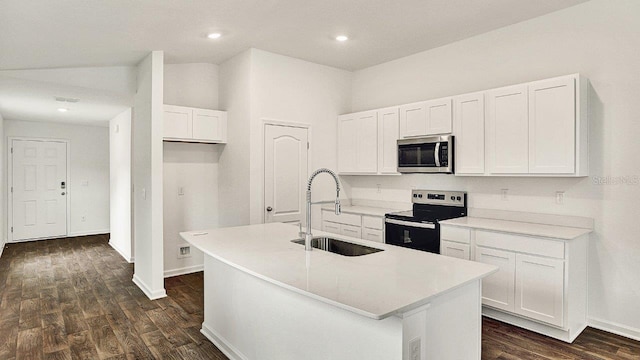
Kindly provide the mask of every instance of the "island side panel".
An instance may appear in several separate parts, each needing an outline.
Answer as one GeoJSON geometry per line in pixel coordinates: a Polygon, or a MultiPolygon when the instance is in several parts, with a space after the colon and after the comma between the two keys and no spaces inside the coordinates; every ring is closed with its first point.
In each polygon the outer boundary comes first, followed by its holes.
{"type": "Polygon", "coordinates": [[[230,266],[205,254],[205,288],[203,333],[231,359],[256,360],[275,360],[300,359],[311,360],[340,359],[403,360],[403,334],[402,318],[390,317],[383,320],[374,320],[321,302],[262,280],[230,266]]]}
{"type": "MultiPolygon", "coordinates": [[[[424,339],[421,343],[421,360],[427,360],[436,359],[441,360],[450,359],[481,360],[481,352],[482,311],[481,298],[481,280],[477,280],[434,298],[424,312],[425,323],[424,339]]],[[[407,331],[404,339],[405,359],[410,359],[410,344],[415,337],[407,331]]],[[[405,317],[405,321],[410,320],[405,317]]]]}

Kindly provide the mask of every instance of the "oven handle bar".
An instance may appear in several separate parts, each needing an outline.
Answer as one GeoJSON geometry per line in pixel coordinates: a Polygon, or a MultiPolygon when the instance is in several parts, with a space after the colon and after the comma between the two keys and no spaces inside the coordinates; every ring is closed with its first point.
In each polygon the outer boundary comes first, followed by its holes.
{"type": "Polygon", "coordinates": [[[385,222],[388,223],[397,225],[401,225],[409,227],[419,228],[434,229],[436,228],[436,225],[432,223],[414,222],[405,221],[393,219],[385,219],[385,222]]]}

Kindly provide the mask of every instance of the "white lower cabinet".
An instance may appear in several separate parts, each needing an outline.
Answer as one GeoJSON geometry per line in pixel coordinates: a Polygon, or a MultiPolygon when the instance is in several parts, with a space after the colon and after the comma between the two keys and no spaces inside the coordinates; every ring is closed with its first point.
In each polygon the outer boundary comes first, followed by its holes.
{"type": "Polygon", "coordinates": [[[335,215],[334,211],[322,210],[322,231],[348,236],[381,243],[384,243],[384,219],[381,217],[365,215],[361,215],[350,213],[344,213],[341,215],[335,215]]]}
{"type": "Polygon", "coordinates": [[[481,247],[477,247],[476,250],[475,260],[479,262],[497,266],[500,269],[495,273],[483,279],[482,288],[482,303],[496,308],[513,312],[514,311],[515,283],[515,254],[512,252],[486,248],[481,247]]]}
{"type": "Polygon", "coordinates": [[[441,254],[464,259],[468,259],[497,266],[499,270],[482,280],[482,301],[484,315],[556,338],[571,343],[586,326],[587,248],[588,234],[569,240],[538,237],[520,234],[441,224],[441,254]]]}
{"type": "Polygon", "coordinates": [[[564,324],[564,313],[563,309],[564,305],[564,261],[559,259],[552,259],[522,254],[516,254],[515,301],[515,307],[514,311],[519,314],[525,316],[554,325],[562,327],[564,324]]]}

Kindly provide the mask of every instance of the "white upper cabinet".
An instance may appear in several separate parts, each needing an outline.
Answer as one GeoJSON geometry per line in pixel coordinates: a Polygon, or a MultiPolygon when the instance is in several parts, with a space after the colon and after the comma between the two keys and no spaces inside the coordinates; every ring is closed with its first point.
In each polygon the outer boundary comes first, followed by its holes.
{"type": "Polygon", "coordinates": [[[453,98],[454,110],[455,162],[455,170],[456,174],[484,174],[485,170],[485,118],[484,93],[473,93],[453,98]]]}
{"type": "Polygon", "coordinates": [[[452,115],[451,98],[445,98],[404,105],[400,106],[400,111],[399,118],[400,124],[399,131],[402,138],[452,133],[452,115]]]}
{"type": "Polygon", "coordinates": [[[528,88],[529,106],[529,160],[528,173],[551,174],[570,174],[575,172],[575,155],[576,105],[575,77],[563,77],[530,83],[528,88]]]}
{"type": "Polygon", "coordinates": [[[345,174],[376,174],[378,163],[378,120],[376,111],[366,111],[363,112],[339,116],[338,121],[338,172],[345,174]]]}
{"type": "Polygon", "coordinates": [[[528,174],[528,101],[526,85],[517,85],[488,91],[486,95],[487,105],[487,140],[488,170],[489,174],[528,174]]]}
{"type": "Polygon", "coordinates": [[[193,138],[196,140],[222,142],[226,142],[226,112],[204,109],[193,109],[193,138]]]}
{"type": "Polygon", "coordinates": [[[227,135],[227,116],[226,112],[222,111],[203,109],[169,105],[164,105],[163,120],[164,127],[163,136],[165,140],[172,141],[195,142],[226,143],[227,135]]]}
{"type": "Polygon", "coordinates": [[[397,141],[399,137],[399,111],[398,107],[392,107],[378,110],[378,172],[382,174],[399,174],[397,171],[397,162],[398,158],[397,151],[397,141]]]}
{"type": "Polygon", "coordinates": [[[192,134],[192,126],[193,122],[192,117],[192,109],[178,106],[164,105],[163,124],[164,122],[163,133],[164,138],[170,138],[181,139],[190,138],[192,134]]]}

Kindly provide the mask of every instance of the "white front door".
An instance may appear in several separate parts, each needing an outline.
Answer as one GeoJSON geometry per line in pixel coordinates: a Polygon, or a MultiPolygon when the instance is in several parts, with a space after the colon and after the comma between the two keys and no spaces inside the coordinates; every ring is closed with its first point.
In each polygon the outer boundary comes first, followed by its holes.
{"type": "Polygon", "coordinates": [[[67,235],[67,146],[66,142],[49,141],[19,140],[15,139],[11,141],[11,149],[12,171],[10,180],[11,192],[10,210],[12,217],[11,229],[12,233],[11,240],[15,241],[31,239],[59,237],[67,235]]]}
{"type": "Polygon", "coordinates": [[[264,164],[265,174],[264,182],[265,190],[265,222],[289,222],[293,223],[304,222],[307,172],[308,140],[308,129],[304,128],[275,125],[266,125],[264,142],[265,146],[264,164]]]}

